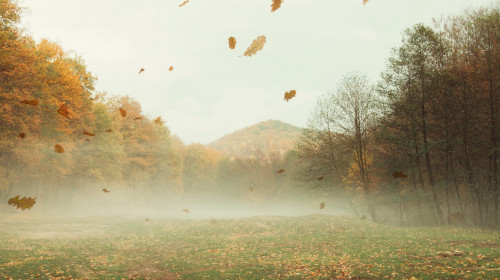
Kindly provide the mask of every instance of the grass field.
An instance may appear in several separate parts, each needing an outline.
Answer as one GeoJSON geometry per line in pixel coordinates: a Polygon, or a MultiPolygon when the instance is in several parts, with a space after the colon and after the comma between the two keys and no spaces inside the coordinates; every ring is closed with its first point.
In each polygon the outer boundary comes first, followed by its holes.
{"type": "Polygon", "coordinates": [[[298,217],[261,217],[223,220],[164,220],[124,217],[94,217],[82,219],[61,219],[36,217],[19,219],[20,216],[0,217],[0,277],[7,279],[253,279],[470,279],[500,279],[500,232],[473,228],[404,228],[384,226],[350,217],[314,215],[298,217]]]}

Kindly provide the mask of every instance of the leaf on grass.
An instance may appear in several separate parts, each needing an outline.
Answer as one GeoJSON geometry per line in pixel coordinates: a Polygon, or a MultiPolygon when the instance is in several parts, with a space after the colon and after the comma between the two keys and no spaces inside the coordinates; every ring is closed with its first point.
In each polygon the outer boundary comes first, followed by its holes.
{"type": "Polygon", "coordinates": [[[272,0],[273,3],[271,4],[272,10],[271,8],[271,12],[273,12],[280,8],[281,5],[283,1],[281,0],[272,0]]]}
{"type": "Polygon", "coordinates": [[[140,117],[136,117],[132,120],[138,120],[143,119],[143,118],[141,115],[140,117]]]}
{"type": "Polygon", "coordinates": [[[126,115],[126,110],[120,107],[119,110],[122,117],[125,117],[126,115]]]}
{"type": "Polygon", "coordinates": [[[11,198],[7,201],[9,205],[16,206],[16,209],[22,208],[20,210],[31,209],[36,202],[36,198],[26,197],[19,199],[19,195],[15,196],[17,197],[11,198]]]}
{"type": "Polygon", "coordinates": [[[54,151],[57,153],[64,153],[64,149],[60,144],[56,144],[55,146],[54,144],[54,151]]]}
{"type": "Polygon", "coordinates": [[[234,37],[230,37],[228,38],[229,48],[231,49],[235,49],[236,43],[236,39],[234,37]]]}
{"type": "Polygon", "coordinates": [[[142,67],[138,73],[140,74],[146,70],[143,68],[142,67]]]}
{"type": "Polygon", "coordinates": [[[84,135],[91,136],[95,136],[95,134],[93,133],[88,132],[84,130],[83,133],[84,135]]]}
{"type": "Polygon", "coordinates": [[[185,208],[181,210],[186,213],[186,214],[191,213],[187,208],[185,208]]]}
{"type": "Polygon", "coordinates": [[[32,99],[34,100],[23,100],[19,102],[22,104],[34,106],[37,106],[39,103],[40,102],[36,99],[32,99]]]}
{"type": "Polygon", "coordinates": [[[296,90],[291,90],[287,92],[285,92],[284,96],[284,100],[288,101],[287,102],[291,99],[296,96],[296,90]]]}
{"type": "Polygon", "coordinates": [[[321,202],[320,205],[320,209],[324,209],[326,204],[324,203],[326,202],[321,202]]]}
{"type": "Polygon", "coordinates": [[[399,178],[403,178],[403,179],[407,178],[407,175],[399,171],[395,172],[391,175],[396,179],[399,178]]]}
{"type": "Polygon", "coordinates": [[[319,181],[320,181],[324,179],[324,176],[321,176],[316,179],[319,181]]]}
{"type": "Polygon", "coordinates": [[[262,35],[253,40],[252,44],[249,46],[243,55],[251,57],[251,56],[256,54],[258,51],[262,50],[264,45],[266,42],[266,37],[262,35]]]}
{"type": "Polygon", "coordinates": [[[188,3],[190,0],[187,0],[185,1],[178,6],[181,7],[188,3]]]}
{"type": "Polygon", "coordinates": [[[21,139],[24,139],[26,135],[25,133],[20,133],[18,134],[21,139]]]}
{"type": "Polygon", "coordinates": [[[154,119],[154,123],[158,125],[164,124],[163,123],[163,119],[162,121],[161,117],[156,117],[158,118],[154,119]]]}
{"type": "Polygon", "coordinates": [[[105,193],[109,193],[110,191],[105,188],[104,188],[101,190],[105,193]]]}
{"type": "Polygon", "coordinates": [[[105,131],[108,132],[108,133],[114,131],[112,129],[109,129],[105,131]]]}
{"type": "Polygon", "coordinates": [[[170,66],[169,69],[169,71],[173,71],[174,70],[173,66],[170,66]]]}
{"type": "Polygon", "coordinates": [[[285,170],[283,169],[281,169],[276,172],[279,174],[285,172],[285,170]]]}
{"type": "Polygon", "coordinates": [[[67,118],[68,118],[70,113],[69,109],[65,104],[61,104],[58,110],[57,109],[58,114],[59,114],[67,118]]]}

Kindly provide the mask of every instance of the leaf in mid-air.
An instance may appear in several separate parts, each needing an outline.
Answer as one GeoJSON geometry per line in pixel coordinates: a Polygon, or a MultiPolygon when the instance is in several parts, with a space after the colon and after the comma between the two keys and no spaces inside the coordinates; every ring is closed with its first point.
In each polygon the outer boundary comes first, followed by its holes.
{"type": "Polygon", "coordinates": [[[158,117],[154,119],[154,123],[158,125],[164,124],[163,123],[163,119],[162,121],[161,117],[158,117]]]}
{"type": "Polygon", "coordinates": [[[170,66],[169,69],[169,71],[173,71],[174,70],[173,66],[170,66]]]}
{"type": "Polygon", "coordinates": [[[34,106],[37,106],[39,103],[40,102],[36,99],[32,99],[34,100],[23,100],[19,102],[22,104],[34,106]]]}
{"type": "Polygon", "coordinates": [[[16,206],[16,209],[22,208],[20,210],[31,209],[36,202],[36,198],[26,197],[19,199],[19,195],[15,196],[17,197],[11,198],[7,201],[9,205],[16,206]]]}
{"type": "Polygon", "coordinates": [[[145,219],[146,222],[150,222],[150,219],[146,218],[145,219]]]}
{"type": "Polygon", "coordinates": [[[144,118],[141,116],[140,117],[136,117],[132,119],[134,120],[139,120],[144,118]]]}
{"type": "Polygon", "coordinates": [[[84,135],[91,136],[95,136],[95,134],[93,133],[88,132],[84,130],[83,133],[84,135]]]}
{"type": "Polygon", "coordinates": [[[395,179],[400,178],[404,179],[407,178],[407,175],[402,172],[398,171],[394,172],[392,175],[395,179]]]}
{"type": "Polygon", "coordinates": [[[363,0],[363,5],[364,5],[370,0],[363,0]]]}
{"type": "Polygon", "coordinates": [[[59,114],[67,118],[68,118],[70,113],[69,109],[65,104],[61,104],[58,110],[57,109],[58,114],[59,114]]]}
{"type": "Polygon", "coordinates": [[[266,37],[263,35],[260,36],[253,40],[252,44],[250,45],[244,53],[244,54],[242,55],[251,57],[251,56],[256,54],[258,51],[262,50],[264,45],[266,42],[266,37]]]}
{"type": "Polygon", "coordinates": [[[142,67],[138,73],[140,74],[146,70],[143,68],[142,67]]]}
{"type": "Polygon", "coordinates": [[[285,170],[283,169],[281,169],[276,172],[279,174],[285,172],[285,170]]]}
{"type": "Polygon", "coordinates": [[[105,188],[104,188],[101,190],[105,193],[109,193],[110,191],[105,188]]]}
{"type": "Polygon", "coordinates": [[[320,205],[320,209],[324,209],[326,204],[324,203],[326,202],[321,202],[320,205]]]}
{"type": "Polygon", "coordinates": [[[185,1],[178,6],[181,7],[188,3],[190,0],[187,0],[185,1]]]}
{"type": "Polygon", "coordinates": [[[54,144],[54,151],[57,153],[64,153],[64,149],[60,144],[56,144],[55,146],[54,144]]]}
{"type": "Polygon", "coordinates": [[[191,213],[187,208],[184,208],[182,211],[186,213],[186,214],[191,213]]]}
{"type": "Polygon", "coordinates": [[[233,37],[229,37],[228,40],[229,48],[231,49],[235,49],[236,43],[236,39],[233,37]]]}
{"type": "Polygon", "coordinates": [[[126,115],[126,110],[120,107],[119,110],[122,117],[125,117],[126,115]]]}
{"type": "Polygon", "coordinates": [[[105,131],[107,132],[112,132],[113,130],[112,129],[108,129],[108,130],[105,131]]]}
{"type": "Polygon", "coordinates": [[[90,142],[91,140],[87,138],[85,140],[86,142],[90,142]]]}
{"type": "Polygon", "coordinates": [[[253,187],[249,187],[250,192],[253,192],[253,187]]]}
{"type": "Polygon", "coordinates": [[[296,94],[296,90],[291,90],[287,92],[285,92],[284,96],[284,100],[288,101],[287,102],[294,97],[295,97],[296,94]]]}
{"type": "Polygon", "coordinates": [[[321,176],[316,179],[319,181],[320,181],[324,179],[324,176],[321,176]]]}
{"type": "Polygon", "coordinates": [[[18,135],[21,139],[25,138],[26,134],[24,133],[19,133],[18,135]]]}
{"type": "Polygon", "coordinates": [[[272,0],[273,3],[271,4],[272,10],[271,8],[271,12],[273,12],[280,8],[281,4],[285,1],[279,0],[272,0]]]}
{"type": "Polygon", "coordinates": [[[364,214],[362,217],[361,215],[361,220],[366,220],[366,216],[364,214]]]}

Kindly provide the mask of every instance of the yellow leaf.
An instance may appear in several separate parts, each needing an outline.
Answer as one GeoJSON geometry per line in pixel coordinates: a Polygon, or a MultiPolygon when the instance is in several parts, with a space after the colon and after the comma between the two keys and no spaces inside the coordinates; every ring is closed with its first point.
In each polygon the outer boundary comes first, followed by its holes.
{"type": "Polygon", "coordinates": [[[233,37],[229,37],[228,39],[229,47],[230,49],[234,49],[236,44],[236,39],[233,37]]]}

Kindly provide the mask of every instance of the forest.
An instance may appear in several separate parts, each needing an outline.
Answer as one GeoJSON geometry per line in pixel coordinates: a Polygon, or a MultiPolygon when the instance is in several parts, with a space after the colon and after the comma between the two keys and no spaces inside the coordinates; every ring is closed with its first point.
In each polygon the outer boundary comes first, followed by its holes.
{"type": "Polygon", "coordinates": [[[14,1],[2,0],[0,8],[0,200],[5,202],[16,195],[38,197],[36,206],[46,210],[84,207],[93,203],[103,211],[102,188],[123,195],[109,204],[122,203],[133,196],[134,204],[155,208],[165,201],[182,201],[183,197],[223,197],[227,200],[245,201],[254,205],[273,203],[293,196],[297,199],[304,193],[318,196],[317,205],[319,210],[321,197],[334,197],[343,202],[345,214],[371,218],[374,222],[401,225],[455,225],[489,227],[499,227],[500,100],[499,81],[499,9],[493,6],[467,10],[460,14],[436,19],[433,26],[417,24],[404,30],[400,44],[395,46],[378,81],[371,81],[361,72],[348,72],[341,81],[332,81],[333,91],[324,94],[317,102],[307,124],[289,152],[231,159],[215,149],[197,143],[186,145],[172,133],[162,118],[148,116],[137,101],[127,96],[113,96],[93,89],[97,77],[89,71],[81,57],[66,52],[56,43],[45,40],[37,42],[24,31],[21,24],[21,9],[14,1]]]}

